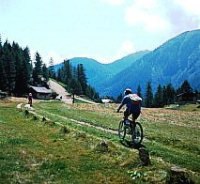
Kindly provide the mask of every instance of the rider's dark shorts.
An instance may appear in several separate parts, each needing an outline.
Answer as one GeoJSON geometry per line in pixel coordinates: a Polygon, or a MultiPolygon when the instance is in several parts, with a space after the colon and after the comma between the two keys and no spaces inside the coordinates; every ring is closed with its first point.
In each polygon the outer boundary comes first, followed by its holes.
{"type": "Polygon", "coordinates": [[[137,119],[139,117],[140,113],[141,112],[132,112],[128,109],[127,108],[124,112],[124,116],[128,117],[128,116],[132,114],[132,116],[135,118],[133,119],[137,119]]]}

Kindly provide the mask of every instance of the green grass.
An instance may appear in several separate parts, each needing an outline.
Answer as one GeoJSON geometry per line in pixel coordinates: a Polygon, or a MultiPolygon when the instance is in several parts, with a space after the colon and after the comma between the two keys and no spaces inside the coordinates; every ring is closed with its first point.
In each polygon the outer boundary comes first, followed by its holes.
{"type": "MultiPolygon", "coordinates": [[[[145,117],[141,119],[145,134],[145,136],[149,141],[145,143],[148,147],[152,155],[159,156],[168,162],[184,167],[197,172],[200,172],[200,158],[197,156],[200,155],[200,144],[199,137],[200,131],[198,127],[199,125],[199,118],[198,114],[193,114],[196,113],[186,115],[187,118],[181,116],[183,115],[177,115],[172,116],[174,110],[166,111],[163,108],[164,113],[155,121],[150,120],[145,117]]],[[[72,106],[68,107],[63,104],[55,104],[63,108],[51,109],[49,107],[45,107],[49,103],[38,104],[41,109],[49,108],[48,115],[56,121],[56,120],[65,122],[64,117],[66,117],[81,121],[88,122],[91,124],[117,130],[119,119],[120,121],[120,116],[114,112],[112,108],[109,112],[108,109],[101,105],[100,105],[94,109],[99,109],[99,111],[80,107],[79,108],[72,106]]],[[[114,141],[118,138],[115,136],[109,136],[105,133],[97,133],[100,131],[96,131],[90,128],[82,128],[88,133],[102,137],[103,136],[114,141]]],[[[190,113],[191,111],[187,112],[179,110],[180,113],[190,113]]],[[[49,104],[50,106],[53,104],[49,104]]]]}
{"type": "MultiPolygon", "coordinates": [[[[52,127],[46,126],[40,121],[34,121],[31,116],[25,116],[23,112],[19,112],[11,103],[9,108],[5,111],[4,104],[0,104],[0,127],[1,131],[0,136],[0,162],[1,160],[0,169],[0,183],[81,183],[131,183],[131,179],[128,173],[128,168],[119,167],[117,163],[123,162],[124,158],[119,156],[115,158],[113,155],[115,151],[110,150],[109,153],[102,154],[95,151],[95,145],[99,140],[89,136],[81,136],[81,134],[71,129],[69,134],[63,135],[58,132],[60,127],[54,126],[52,127]]],[[[122,155],[124,152],[119,150],[117,154],[122,155]]]]}
{"type": "Polygon", "coordinates": [[[45,116],[46,115],[45,113],[47,112],[52,114],[59,115],[73,119],[90,123],[94,125],[100,126],[108,128],[115,129],[118,127],[118,123],[122,117],[116,116],[116,113],[112,112],[109,111],[109,109],[100,107],[103,105],[98,105],[97,107],[94,105],[89,104],[85,104],[86,106],[88,105],[89,107],[94,106],[94,108],[86,109],[88,108],[83,109],[79,109],[79,104],[76,104],[69,107],[62,103],[58,102],[48,103],[50,102],[42,102],[44,103],[36,104],[37,111],[44,115],[45,116]],[[102,111],[98,111],[98,109],[102,109],[102,111]]]}
{"type": "Polygon", "coordinates": [[[117,135],[96,129],[95,127],[80,126],[70,119],[82,121],[98,126],[117,130],[122,114],[115,113],[116,106],[112,105],[107,107],[101,104],[79,104],[69,105],[56,101],[43,101],[34,104],[35,111],[39,114],[48,118],[55,122],[58,122],[66,126],[69,132],[65,135],[60,132],[61,127],[54,125],[46,125],[39,119],[35,120],[31,114],[25,116],[25,113],[16,109],[16,103],[4,102],[0,102],[0,183],[85,183],[159,183],[159,177],[154,178],[159,173],[168,172],[171,165],[177,165],[194,172],[189,172],[192,177],[195,181],[199,181],[200,164],[199,149],[200,141],[198,138],[199,134],[199,114],[195,111],[189,112],[178,110],[166,110],[144,111],[142,117],[141,122],[143,126],[146,139],[144,144],[150,152],[152,165],[148,167],[138,168],[139,160],[137,150],[128,149],[119,143],[117,135]],[[109,147],[109,152],[103,153],[98,150],[96,146],[102,140],[107,140],[109,147]]]}
{"type": "Polygon", "coordinates": [[[179,110],[188,111],[200,111],[200,104],[187,104],[185,105],[181,105],[179,108],[179,110]]]}

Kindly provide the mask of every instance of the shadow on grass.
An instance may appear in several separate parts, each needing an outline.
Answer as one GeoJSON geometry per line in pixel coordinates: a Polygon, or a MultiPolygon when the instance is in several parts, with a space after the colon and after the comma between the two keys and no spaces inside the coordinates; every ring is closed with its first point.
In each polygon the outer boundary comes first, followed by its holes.
{"type": "Polygon", "coordinates": [[[138,149],[143,147],[144,148],[146,148],[146,146],[142,144],[135,144],[131,141],[124,140],[120,140],[120,143],[124,146],[128,148],[140,150],[138,149]]]}
{"type": "Polygon", "coordinates": [[[147,166],[151,165],[151,163],[148,149],[142,144],[135,144],[131,141],[123,140],[125,141],[120,141],[122,145],[124,145],[126,147],[133,149],[137,149],[138,151],[140,162],[138,165],[139,167],[142,166],[147,166]]]}

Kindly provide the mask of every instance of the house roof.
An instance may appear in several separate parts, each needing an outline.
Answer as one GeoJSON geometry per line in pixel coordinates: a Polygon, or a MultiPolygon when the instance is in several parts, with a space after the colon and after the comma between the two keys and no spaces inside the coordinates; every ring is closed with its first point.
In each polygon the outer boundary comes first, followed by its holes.
{"type": "Polygon", "coordinates": [[[52,93],[52,90],[50,89],[45,88],[47,87],[42,87],[30,86],[30,88],[32,88],[35,92],[40,93],[46,93],[47,94],[52,93]]]}
{"type": "Polygon", "coordinates": [[[103,104],[104,103],[108,103],[112,101],[109,99],[102,99],[103,104]]]}
{"type": "Polygon", "coordinates": [[[3,95],[7,95],[9,93],[5,92],[4,92],[0,90],[0,94],[3,95]]]}
{"type": "Polygon", "coordinates": [[[177,95],[177,97],[185,95],[196,95],[196,93],[194,92],[184,92],[182,93],[177,95]]]}

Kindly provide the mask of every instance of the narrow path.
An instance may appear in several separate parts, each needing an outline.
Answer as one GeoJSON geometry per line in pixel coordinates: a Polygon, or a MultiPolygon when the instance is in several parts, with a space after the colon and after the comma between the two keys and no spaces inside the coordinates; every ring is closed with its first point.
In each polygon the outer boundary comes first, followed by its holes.
{"type": "MultiPolygon", "coordinates": [[[[54,116],[55,116],[62,119],[66,120],[70,120],[70,121],[82,126],[86,126],[94,128],[105,132],[110,133],[117,135],[118,135],[118,131],[113,130],[101,127],[101,126],[92,125],[92,124],[86,122],[80,121],[73,119],[61,116],[61,115],[54,114],[54,116]]],[[[52,115],[53,114],[45,111],[45,115],[46,114],[52,115]]],[[[59,124],[61,124],[60,122],[59,124]]],[[[64,125],[63,123],[62,125],[64,125]]]]}
{"type": "MultiPolygon", "coordinates": [[[[58,94],[59,94],[58,98],[62,97],[61,100],[62,101],[69,104],[72,104],[72,99],[71,95],[67,92],[65,88],[56,82],[52,80],[49,80],[49,87],[58,94]]],[[[93,104],[97,104],[96,103],[90,100],[88,100],[79,96],[75,96],[75,100],[76,99],[89,103],[93,104]]]]}
{"type": "MultiPolygon", "coordinates": [[[[68,120],[77,124],[77,125],[90,127],[104,132],[109,133],[116,135],[118,135],[118,130],[114,130],[107,128],[105,128],[100,126],[94,125],[93,124],[81,121],[70,118],[64,117],[60,115],[54,114],[53,115],[59,118],[64,120],[68,120]]],[[[24,107],[22,103],[21,103],[17,105],[18,110],[19,108],[23,109],[24,108],[28,110],[30,110],[32,114],[37,115],[40,117],[44,117],[46,118],[43,114],[47,114],[51,115],[53,114],[45,111],[44,111],[38,114],[38,113],[31,111],[34,110],[33,108],[31,109],[32,108],[27,108],[26,105],[24,107]]],[[[53,122],[59,126],[64,126],[64,124],[60,122],[53,122]]],[[[145,138],[143,138],[143,142],[148,142],[149,140],[145,138]]]]}
{"type": "MultiPolygon", "coordinates": [[[[80,121],[73,119],[61,116],[61,115],[54,114],[54,116],[58,116],[56,117],[66,120],[70,120],[70,121],[82,126],[86,126],[94,128],[105,132],[110,133],[117,135],[118,133],[118,131],[113,130],[104,128],[99,126],[93,125],[89,123],[81,121],[80,121]]],[[[38,115],[40,117],[45,117],[41,114],[47,114],[51,115],[53,114],[45,111],[43,113],[39,113],[39,114],[35,112],[32,111],[35,109],[28,107],[22,103],[21,103],[17,105],[17,109],[23,109],[30,110],[31,113],[35,115],[38,115]]],[[[64,126],[65,125],[59,122],[54,122],[60,126],[64,126]]]]}
{"type": "Polygon", "coordinates": [[[52,80],[49,80],[49,85],[50,89],[51,89],[57,93],[58,95],[59,93],[59,98],[62,97],[62,98],[61,100],[66,103],[71,104],[72,104],[72,97],[71,99],[70,95],[66,90],[66,89],[56,82],[52,80]]]}

